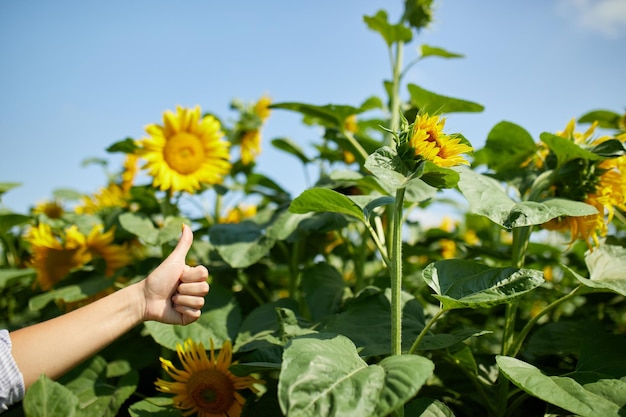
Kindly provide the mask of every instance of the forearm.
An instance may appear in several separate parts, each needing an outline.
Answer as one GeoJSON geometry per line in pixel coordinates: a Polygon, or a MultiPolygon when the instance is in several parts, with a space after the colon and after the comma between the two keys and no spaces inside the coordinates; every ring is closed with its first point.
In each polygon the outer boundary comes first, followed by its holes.
{"type": "Polygon", "coordinates": [[[72,368],[93,355],[125,333],[142,322],[145,310],[144,285],[143,281],[114,293],[79,309],[47,321],[10,333],[13,346],[12,353],[24,378],[26,389],[44,373],[52,379],[56,379],[72,368]]]}

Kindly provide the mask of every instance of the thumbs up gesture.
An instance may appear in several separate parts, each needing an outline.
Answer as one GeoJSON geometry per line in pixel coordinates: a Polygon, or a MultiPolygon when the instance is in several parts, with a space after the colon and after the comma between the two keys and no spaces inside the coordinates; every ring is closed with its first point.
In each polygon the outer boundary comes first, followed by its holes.
{"type": "Polygon", "coordinates": [[[200,316],[205,297],[209,290],[209,286],[207,282],[208,270],[203,266],[190,267],[184,261],[193,241],[193,234],[189,226],[183,225],[181,236],[177,245],[170,255],[143,281],[145,301],[144,320],[153,320],[169,324],[178,324],[185,325],[196,321],[200,316]]]}

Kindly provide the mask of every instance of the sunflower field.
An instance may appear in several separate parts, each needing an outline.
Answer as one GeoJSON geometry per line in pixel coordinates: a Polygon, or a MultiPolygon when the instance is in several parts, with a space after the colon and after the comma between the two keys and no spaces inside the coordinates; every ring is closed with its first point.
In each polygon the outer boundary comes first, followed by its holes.
{"type": "MultiPolygon", "coordinates": [[[[206,109],[178,107],[166,110],[146,127],[144,136],[111,143],[106,152],[124,156],[125,162],[104,187],[87,196],[61,189],[24,214],[0,206],[0,319],[3,328],[13,330],[66,313],[141,280],[169,254],[179,238],[182,223],[191,225],[195,239],[186,262],[208,267],[210,290],[200,319],[185,327],[146,321],[56,382],[43,375],[27,392],[24,400],[7,411],[6,416],[295,416],[430,416],[566,416],[609,417],[626,416],[626,114],[614,109],[592,109],[563,123],[565,129],[532,137],[523,127],[504,120],[493,127],[478,150],[461,133],[446,130],[446,114],[483,111],[482,104],[442,95],[402,80],[412,63],[403,62],[403,51],[432,20],[432,0],[407,1],[400,23],[391,23],[384,9],[363,19],[368,28],[381,36],[392,60],[391,78],[384,82],[387,97],[372,96],[359,105],[276,102],[268,95],[249,102],[233,101],[237,121],[229,124],[206,109]],[[294,196],[255,167],[266,145],[319,170],[313,186],[294,196]],[[293,112],[322,133],[309,152],[290,138],[263,139],[263,126],[273,112],[293,112]],[[463,213],[459,219],[445,217],[438,227],[426,227],[420,216],[443,205],[463,213]]],[[[461,56],[438,46],[420,45],[421,59],[453,59],[461,56]]],[[[20,184],[0,183],[0,197],[20,184]]]]}

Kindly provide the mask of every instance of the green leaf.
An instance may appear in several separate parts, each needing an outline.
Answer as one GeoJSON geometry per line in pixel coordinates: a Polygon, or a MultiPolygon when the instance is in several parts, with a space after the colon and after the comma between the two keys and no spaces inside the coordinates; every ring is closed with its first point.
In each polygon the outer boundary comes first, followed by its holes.
{"type": "Polygon", "coordinates": [[[304,164],[311,162],[311,161],[305,154],[299,146],[292,140],[288,138],[276,138],[271,141],[272,145],[277,148],[296,157],[304,164]]]}
{"type": "Polygon", "coordinates": [[[439,333],[431,335],[426,335],[421,341],[418,346],[417,350],[434,350],[447,348],[471,337],[476,337],[491,333],[492,332],[478,330],[469,328],[471,329],[461,329],[454,331],[451,333],[439,333]]]}
{"type": "Polygon", "coordinates": [[[185,326],[179,325],[171,325],[153,321],[143,323],[145,327],[156,342],[169,349],[175,350],[177,344],[183,344],[189,337],[197,342],[202,342],[207,348],[209,344],[209,339],[213,339],[217,349],[227,340],[235,340],[242,318],[241,308],[231,292],[218,284],[212,284],[209,294],[205,298],[205,304],[203,308],[201,317],[195,322],[185,326]]]}
{"type": "Polygon", "coordinates": [[[596,291],[605,291],[614,292],[626,297],[626,276],[623,274],[626,269],[626,248],[619,246],[605,244],[585,254],[585,262],[590,273],[590,278],[584,278],[571,269],[566,265],[562,265],[582,284],[596,291]]]}
{"type": "Polygon", "coordinates": [[[558,136],[547,132],[540,133],[540,138],[557,157],[557,165],[560,167],[572,160],[581,158],[592,161],[596,161],[603,158],[589,150],[583,148],[569,139],[558,136]]]}
{"type": "Polygon", "coordinates": [[[591,152],[603,158],[614,158],[623,156],[626,152],[626,149],[624,145],[620,140],[616,139],[609,139],[591,148],[591,152]]]}
{"type": "Polygon", "coordinates": [[[135,235],[149,245],[156,245],[159,239],[159,230],[154,225],[152,221],[147,217],[143,215],[127,212],[120,215],[119,218],[120,225],[127,231],[135,235]]]}
{"type": "Polygon", "coordinates": [[[0,235],[9,232],[13,227],[21,225],[26,224],[31,220],[31,216],[9,212],[7,213],[3,211],[0,215],[0,235]]]}
{"type": "Polygon", "coordinates": [[[455,98],[445,96],[434,93],[424,89],[414,84],[407,84],[411,99],[411,104],[415,106],[421,111],[433,115],[445,113],[462,112],[482,112],[485,107],[477,103],[455,98]]]}
{"type": "Polygon", "coordinates": [[[115,383],[108,378],[107,373],[108,369],[106,361],[101,356],[95,356],[71,372],[63,378],[66,387],[78,397],[82,415],[115,417],[123,404],[136,390],[139,379],[138,373],[134,371],[123,374],[115,383]]]}
{"type": "Polygon", "coordinates": [[[233,224],[217,224],[211,227],[210,232],[210,240],[214,247],[223,259],[233,268],[245,268],[257,262],[266,255],[275,244],[277,239],[267,235],[264,227],[251,221],[242,221],[244,222],[233,224]]]}
{"type": "Polygon", "coordinates": [[[365,162],[364,167],[368,170],[380,181],[381,185],[392,192],[397,189],[407,187],[409,181],[420,176],[423,163],[412,167],[408,166],[397,153],[396,150],[389,147],[385,146],[378,149],[374,152],[370,154],[365,162]]]}
{"type": "Polygon", "coordinates": [[[113,153],[118,152],[130,154],[134,153],[138,146],[133,138],[128,137],[124,139],[114,143],[105,150],[109,153],[113,153]]]}
{"type": "Polygon", "coordinates": [[[341,304],[346,286],[343,278],[337,269],[326,263],[318,263],[302,271],[301,283],[304,299],[313,320],[318,321],[325,317],[337,312],[341,304]]]}
{"type": "Polygon", "coordinates": [[[519,168],[521,164],[537,151],[537,146],[532,137],[525,129],[518,125],[507,121],[502,121],[493,127],[489,133],[484,148],[476,152],[476,157],[485,161],[488,167],[497,173],[508,171],[514,169],[519,168]]]}
{"type": "Polygon", "coordinates": [[[383,360],[379,365],[368,365],[359,355],[353,343],[344,336],[329,334],[306,335],[293,339],[285,349],[278,387],[279,402],[283,412],[291,417],[304,416],[359,416],[385,416],[391,411],[401,406],[416,393],[433,371],[434,367],[431,361],[425,358],[411,355],[391,357],[383,360]]]}
{"type": "Polygon", "coordinates": [[[334,212],[344,214],[355,218],[364,222],[364,215],[362,209],[354,202],[344,195],[333,190],[322,188],[313,188],[304,191],[301,195],[294,199],[289,208],[292,213],[325,212],[334,212]]]}
{"type": "Polygon", "coordinates": [[[21,183],[13,182],[0,182],[0,197],[5,193],[10,190],[14,188],[18,187],[22,185],[21,183]]]}
{"type": "Polygon", "coordinates": [[[26,392],[23,402],[23,409],[26,417],[72,417],[77,415],[79,400],[69,389],[57,382],[53,381],[43,374],[36,382],[32,384],[26,392]]]}
{"type": "Polygon", "coordinates": [[[405,408],[405,416],[426,417],[454,417],[454,413],[445,404],[438,400],[430,398],[420,397],[413,400],[408,403],[405,408]]]}
{"type": "MultiPolygon", "coordinates": [[[[386,205],[390,205],[395,203],[395,198],[390,196],[384,196],[380,197],[377,197],[373,199],[370,199],[368,203],[363,206],[363,211],[367,221],[369,220],[372,212],[377,208],[386,205]]],[[[355,200],[354,198],[351,199],[355,200]]]]}
{"type": "Polygon", "coordinates": [[[47,291],[29,299],[29,308],[33,311],[39,311],[52,301],[60,301],[68,303],[78,301],[98,293],[103,290],[109,288],[113,285],[113,281],[99,274],[89,275],[88,279],[82,280],[78,285],[70,285],[47,291]]]}
{"type": "Polygon", "coordinates": [[[434,56],[444,58],[463,58],[465,55],[450,52],[444,49],[437,47],[430,46],[423,43],[420,47],[420,54],[421,58],[429,57],[430,56],[434,56]]]}
{"type": "Polygon", "coordinates": [[[128,410],[131,417],[180,417],[181,413],[181,410],[173,407],[172,399],[163,397],[153,397],[144,399],[131,405],[128,410]]]}
{"type": "Polygon", "coordinates": [[[363,19],[370,30],[377,32],[382,36],[389,47],[393,44],[399,42],[409,42],[412,38],[412,33],[410,29],[402,24],[389,24],[387,13],[383,10],[379,10],[374,16],[364,16],[363,19]]]}
{"type": "Polygon", "coordinates": [[[510,267],[492,267],[471,261],[455,259],[433,262],[423,270],[423,277],[429,287],[435,291],[434,297],[440,300],[444,309],[473,308],[484,308],[511,301],[541,285],[544,281],[542,272],[530,269],[521,269],[510,267]]]}
{"type": "MultiPolygon", "coordinates": [[[[451,169],[440,167],[430,161],[425,161],[422,174],[421,173],[420,180],[432,187],[439,189],[447,189],[454,188],[457,184],[460,177],[458,173],[451,169]]],[[[411,180],[415,182],[415,179],[411,180]]]]}
{"type": "Polygon", "coordinates": [[[334,128],[342,130],[345,119],[351,115],[358,114],[362,111],[358,108],[345,105],[340,105],[330,104],[321,106],[296,102],[284,102],[282,103],[275,103],[270,106],[271,109],[282,109],[294,111],[312,119],[323,126],[334,128]]]}
{"type": "Polygon", "coordinates": [[[0,290],[3,289],[9,285],[13,285],[14,282],[19,280],[26,279],[30,279],[36,275],[36,270],[32,268],[24,268],[22,269],[0,269],[0,290]]]}
{"type": "Polygon", "coordinates": [[[598,126],[602,128],[615,129],[619,129],[619,122],[621,115],[615,112],[608,110],[596,110],[587,113],[582,116],[578,119],[578,123],[592,123],[596,121],[598,122],[598,126]]]}
{"type": "Polygon", "coordinates": [[[432,374],[434,370],[434,364],[428,359],[424,357],[415,355],[394,355],[383,359],[379,364],[385,371],[385,380],[379,398],[374,415],[383,417],[404,404],[416,394],[422,386],[432,374]]]}
{"type": "MultiPolygon", "coordinates": [[[[538,368],[515,358],[503,356],[496,356],[497,364],[504,376],[524,391],[542,400],[555,405],[575,414],[585,417],[617,417],[623,414],[620,410],[621,406],[601,395],[597,394],[581,385],[571,378],[565,377],[550,377],[543,374],[538,368]]],[[[615,380],[620,385],[622,390],[626,389],[626,382],[615,380]]]]}
{"type": "MultiPolygon", "coordinates": [[[[390,353],[391,339],[391,328],[390,289],[384,292],[374,287],[369,287],[344,303],[341,311],[329,318],[325,324],[320,328],[321,332],[342,334],[350,338],[360,350],[361,356],[368,356],[385,355],[390,353]]],[[[421,304],[410,294],[403,292],[401,297],[402,311],[402,330],[403,350],[407,351],[424,327],[424,314],[421,304]]]]}
{"type": "Polygon", "coordinates": [[[555,198],[539,202],[525,201],[517,203],[508,196],[498,181],[484,175],[477,173],[466,167],[457,167],[453,168],[461,175],[458,186],[468,202],[472,213],[484,216],[507,229],[542,224],[554,218],[562,216],[582,216],[598,213],[594,207],[585,203],[569,200],[555,198]]]}

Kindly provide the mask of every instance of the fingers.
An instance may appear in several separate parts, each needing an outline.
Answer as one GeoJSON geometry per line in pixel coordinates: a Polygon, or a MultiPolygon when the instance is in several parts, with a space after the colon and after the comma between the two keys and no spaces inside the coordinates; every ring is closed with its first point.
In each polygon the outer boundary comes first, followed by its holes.
{"type": "Polygon", "coordinates": [[[197,265],[199,266],[191,267],[187,266],[181,275],[180,280],[182,283],[186,283],[206,281],[209,275],[207,268],[202,265],[197,265]]]}
{"type": "Polygon", "coordinates": [[[180,324],[185,325],[189,324],[197,320],[201,315],[201,310],[183,306],[174,306],[175,310],[182,315],[180,324]]]}

